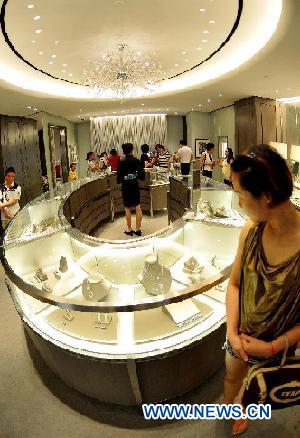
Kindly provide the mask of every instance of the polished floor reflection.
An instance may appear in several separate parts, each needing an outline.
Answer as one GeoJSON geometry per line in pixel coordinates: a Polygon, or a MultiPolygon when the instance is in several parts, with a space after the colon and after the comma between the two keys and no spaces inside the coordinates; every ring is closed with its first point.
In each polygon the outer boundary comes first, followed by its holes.
{"type": "MultiPolygon", "coordinates": [[[[104,222],[97,228],[92,232],[93,236],[105,239],[114,240],[123,240],[121,239],[128,240],[133,238],[125,235],[124,232],[127,229],[126,226],[125,214],[118,214],[113,222],[104,222]]],[[[152,218],[148,212],[143,215],[142,228],[142,236],[146,236],[162,229],[168,226],[168,219],[167,210],[158,212],[154,212],[154,217],[152,218]]],[[[132,227],[135,231],[135,213],[132,216],[132,227]]],[[[137,236],[133,236],[134,239],[137,236]]]]}

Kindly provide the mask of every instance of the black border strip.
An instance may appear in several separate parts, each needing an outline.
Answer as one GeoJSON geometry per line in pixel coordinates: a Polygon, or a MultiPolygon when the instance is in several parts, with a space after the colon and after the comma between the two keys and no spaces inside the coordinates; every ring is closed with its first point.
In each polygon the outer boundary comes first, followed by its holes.
{"type": "MultiPolygon", "coordinates": [[[[83,85],[83,84],[54,76],[47,72],[37,67],[23,57],[16,49],[10,40],[6,30],[5,16],[8,0],[4,0],[2,4],[0,15],[1,29],[4,38],[6,43],[18,58],[38,72],[42,73],[53,79],[63,81],[75,85],[83,85]]],[[[244,0],[238,0],[239,2],[238,11],[236,19],[230,32],[227,37],[215,51],[211,53],[208,57],[192,67],[181,72],[177,74],[162,80],[163,81],[179,77],[185,73],[191,71],[200,66],[209,60],[225,46],[230,40],[237,29],[239,25],[243,9],[244,0]]]]}

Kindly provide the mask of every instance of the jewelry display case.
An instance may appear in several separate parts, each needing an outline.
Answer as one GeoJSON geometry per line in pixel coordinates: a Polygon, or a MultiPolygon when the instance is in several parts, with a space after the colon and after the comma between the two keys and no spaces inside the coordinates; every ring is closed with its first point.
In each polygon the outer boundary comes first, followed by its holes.
{"type": "Polygon", "coordinates": [[[300,210],[300,146],[298,145],[292,145],[291,148],[290,158],[292,166],[291,168],[294,184],[294,188],[291,200],[296,207],[296,208],[300,210]]]}
{"type": "Polygon", "coordinates": [[[79,181],[76,186],[66,185],[37,199],[19,212],[8,227],[4,240],[2,261],[7,277],[7,284],[15,305],[22,319],[25,329],[48,366],[67,384],[90,396],[108,402],[131,405],[168,399],[186,392],[196,387],[220,367],[225,358],[221,348],[225,335],[225,295],[226,285],[237,246],[241,223],[233,222],[224,227],[222,223],[204,221],[195,215],[196,207],[186,216],[158,233],[129,241],[105,241],[86,235],[70,225],[63,214],[67,201],[83,187],[86,194],[89,181],[79,181]],[[50,221],[30,234],[25,231],[46,220],[50,221]],[[12,239],[15,229],[22,231],[17,239],[12,239]],[[172,377],[176,372],[176,382],[172,377]]]}
{"type": "Polygon", "coordinates": [[[291,198],[292,203],[293,203],[298,210],[300,210],[300,183],[295,182],[294,185],[294,189],[291,198]]]}

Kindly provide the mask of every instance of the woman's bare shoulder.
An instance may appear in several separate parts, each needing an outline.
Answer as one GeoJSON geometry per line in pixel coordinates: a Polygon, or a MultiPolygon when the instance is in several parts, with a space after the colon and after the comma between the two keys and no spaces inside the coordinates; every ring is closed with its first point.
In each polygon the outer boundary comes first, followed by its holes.
{"type": "Polygon", "coordinates": [[[243,243],[245,240],[250,230],[254,228],[259,224],[255,222],[254,222],[249,219],[246,223],[241,230],[240,235],[240,243],[243,243]]]}

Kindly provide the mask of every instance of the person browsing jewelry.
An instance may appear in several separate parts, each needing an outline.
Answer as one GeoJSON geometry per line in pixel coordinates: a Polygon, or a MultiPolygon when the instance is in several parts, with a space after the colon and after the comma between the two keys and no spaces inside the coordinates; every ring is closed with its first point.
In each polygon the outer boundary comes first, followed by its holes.
{"type": "Polygon", "coordinates": [[[230,148],[230,147],[225,150],[225,157],[216,164],[221,165],[224,182],[225,184],[231,186],[231,164],[232,164],[234,160],[232,148],[230,148]]]}
{"type": "Polygon", "coordinates": [[[140,160],[133,156],[133,143],[124,143],[122,147],[124,158],[120,161],[117,173],[117,182],[122,184],[122,194],[125,211],[127,227],[127,231],[123,232],[128,236],[132,236],[134,234],[140,237],[142,233],[141,229],[142,217],[142,212],[140,204],[140,191],[138,183],[138,180],[145,180],[145,173],[140,160]],[[131,209],[135,208],[136,214],[136,231],[132,230],[131,217],[131,209]]]}
{"type": "Polygon", "coordinates": [[[93,176],[97,172],[99,168],[99,164],[96,160],[96,154],[93,152],[91,151],[87,153],[87,157],[86,160],[88,161],[87,176],[89,177],[93,176]]]}
{"type": "Polygon", "coordinates": [[[202,175],[207,177],[212,178],[212,171],[215,165],[216,165],[216,161],[213,160],[214,144],[212,143],[207,143],[206,147],[206,151],[202,153],[200,160],[200,165],[201,165],[203,169],[202,171],[202,175]]]}
{"type": "MultiPolygon", "coordinates": [[[[293,190],[292,175],[283,158],[272,148],[267,145],[252,146],[246,153],[237,156],[231,165],[233,190],[238,194],[240,206],[249,217],[249,221],[241,231],[239,243],[232,269],[226,296],[227,326],[227,339],[224,346],[226,351],[226,374],[224,384],[224,402],[228,404],[241,401],[240,390],[250,364],[257,363],[268,358],[281,358],[285,347],[285,337],[290,348],[289,354],[293,354],[300,339],[300,214],[289,200],[293,190]]],[[[233,431],[236,436],[247,430],[248,425],[247,420],[237,420],[233,425],[233,431]]]]}

